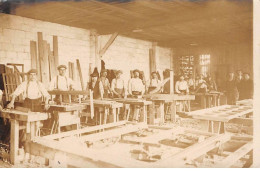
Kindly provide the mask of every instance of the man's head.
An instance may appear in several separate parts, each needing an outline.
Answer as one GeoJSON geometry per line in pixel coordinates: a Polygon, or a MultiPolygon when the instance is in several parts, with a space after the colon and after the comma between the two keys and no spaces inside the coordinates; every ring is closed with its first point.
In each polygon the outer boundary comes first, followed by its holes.
{"type": "Polygon", "coordinates": [[[135,70],[133,71],[134,75],[134,78],[139,78],[140,72],[139,74],[139,70],[135,70]]]}
{"type": "Polygon", "coordinates": [[[234,72],[229,72],[228,77],[230,78],[228,79],[233,79],[234,77],[234,72]]]}
{"type": "Polygon", "coordinates": [[[152,75],[152,79],[158,79],[158,76],[156,72],[152,72],[151,75],[152,75]]]}
{"type": "Polygon", "coordinates": [[[250,78],[250,77],[249,73],[244,73],[244,78],[245,80],[249,80],[250,78]]]}
{"type": "Polygon", "coordinates": [[[120,79],[119,78],[121,77],[122,73],[121,69],[120,71],[119,69],[116,73],[116,78],[120,79]]]}
{"type": "Polygon", "coordinates": [[[98,78],[98,73],[93,73],[89,76],[91,76],[91,80],[92,82],[96,82],[98,78]]]}
{"type": "Polygon", "coordinates": [[[60,77],[61,76],[65,76],[67,67],[64,65],[59,65],[57,68],[59,72],[60,77]]]}
{"type": "Polygon", "coordinates": [[[104,69],[102,70],[101,71],[101,77],[106,77],[107,75],[107,71],[108,70],[104,69]]]}
{"type": "Polygon", "coordinates": [[[183,81],[185,77],[183,76],[185,75],[180,75],[180,81],[183,81]]]}
{"type": "Polygon", "coordinates": [[[36,69],[32,69],[27,72],[29,82],[30,81],[36,81],[37,79],[37,70],[36,69]]]}

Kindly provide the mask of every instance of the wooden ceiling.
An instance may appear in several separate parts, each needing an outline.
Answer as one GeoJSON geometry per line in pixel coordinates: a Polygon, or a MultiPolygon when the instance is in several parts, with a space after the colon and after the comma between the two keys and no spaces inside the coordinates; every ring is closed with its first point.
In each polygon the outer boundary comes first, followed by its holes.
{"type": "Polygon", "coordinates": [[[243,42],[252,42],[252,4],[252,0],[167,0],[161,1],[157,0],[129,0],[113,1],[89,0],[83,1],[56,1],[28,3],[19,4],[12,13],[16,15],[71,26],[88,29],[96,29],[99,34],[111,34],[117,31],[120,35],[157,42],[160,46],[175,47],[203,46],[225,45],[243,42]]]}

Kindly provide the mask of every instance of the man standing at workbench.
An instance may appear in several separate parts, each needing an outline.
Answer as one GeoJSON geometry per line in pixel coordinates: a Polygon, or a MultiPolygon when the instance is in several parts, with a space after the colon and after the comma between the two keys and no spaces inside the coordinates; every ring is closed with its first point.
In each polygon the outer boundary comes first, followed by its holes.
{"type": "MultiPolygon", "coordinates": [[[[66,91],[73,90],[75,89],[75,85],[73,81],[65,75],[67,67],[64,65],[59,65],[57,68],[59,72],[59,75],[58,75],[51,80],[49,88],[50,91],[55,90],[66,91]]],[[[68,97],[69,96],[62,96],[62,101],[67,101],[68,97]]],[[[60,96],[56,96],[55,99],[56,102],[60,102],[60,96]]]]}
{"type": "Polygon", "coordinates": [[[28,77],[28,80],[21,83],[12,94],[12,98],[11,102],[7,105],[7,108],[14,108],[14,102],[16,97],[23,93],[25,99],[24,102],[23,106],[26,108],[28,108],[33,112],[40,112],[42,111],[42,107],[41,105],[42,101],[42,97],[44,97],[45,100],[45,104],[44,109],[46,110],[49,108],[48,103],[50,96],[49,94],[42,83],[37,80],[37,71],[36,69],[32,69],[27,73],[28,77]]]}
{"type": "Polygon", "coordinates": [[[145,90],[144,85],[142,81],[139,76],[140,75],[140,71],[136,69],[136,70],[133,71],[134,75],[134,78],[132,78],[129,80],[128,89],[130,95],[133,96],[143,95],[145,90]]]}

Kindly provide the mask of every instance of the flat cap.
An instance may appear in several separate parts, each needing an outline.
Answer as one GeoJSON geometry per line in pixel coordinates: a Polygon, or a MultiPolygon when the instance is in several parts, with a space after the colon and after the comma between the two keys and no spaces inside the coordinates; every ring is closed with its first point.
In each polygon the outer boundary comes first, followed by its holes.
{"type": "Polygon", "coordinates": [[[137,69],[136,69],[132,71],[134,72],[132,73],[138,72],[140,75],[140,71],[137,69]]]}
{"type": "Polygon", "coordinates": [[[32,69],[28,71],[27,74],[36,73],[37,75],[37,70],[36,69],[32,69]]]}
{"type": "Polygon", "coordinates": [[[68,69],[67,68],[67,66],[65,65],[59,65],[57,68],[58,70],[62,68],[68,69]]]}
{"type": "Polygon", "coordinates": [[[100,75],[98,73],[94,72],[89,76],[94,77],[98,77],[100,75]]]}

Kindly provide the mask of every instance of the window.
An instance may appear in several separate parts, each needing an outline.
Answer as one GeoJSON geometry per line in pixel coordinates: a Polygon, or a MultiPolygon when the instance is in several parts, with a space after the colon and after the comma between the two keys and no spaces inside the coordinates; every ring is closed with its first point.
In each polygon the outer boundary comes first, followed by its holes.
{"type": "Polygon", "coordinates": [[[204,55],[200,55],[200,62],[201,70],[201,74],[205,75],[209,73],[210,63],[210,54],[202,54],[204,55]]]}
{"type": "Polygon", "coordinates": [[[181,56],[180,58],[179,56],[180,71],[183,74],[189,76],[187,75],[193,74],[194,64],[194,57],[192,56],[181,56]]]}

